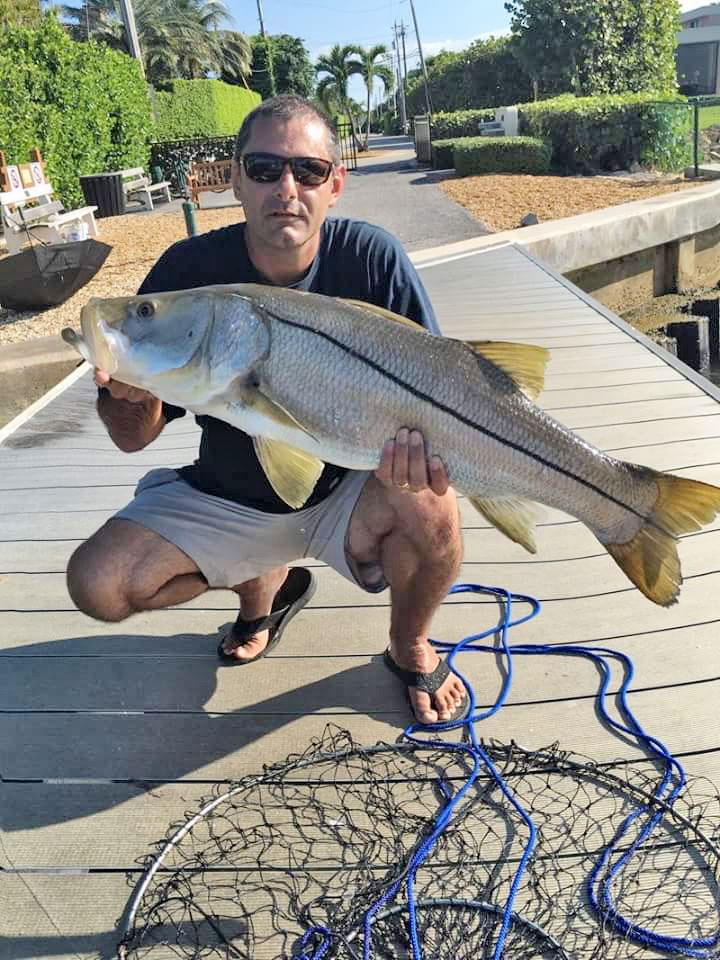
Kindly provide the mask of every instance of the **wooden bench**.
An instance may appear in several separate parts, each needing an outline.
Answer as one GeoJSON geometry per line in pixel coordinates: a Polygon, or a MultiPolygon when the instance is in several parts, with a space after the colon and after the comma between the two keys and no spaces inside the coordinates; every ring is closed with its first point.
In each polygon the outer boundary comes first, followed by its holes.
{"type": "Polygon", "coordinates": [[[143,167],[125,169],[121,171],[125,196],[127,201],[138,200],[146,210],[154,210],[153,194],[157,194],[168,202],[171,200],[169,180],[156,183],[152,183],[149,177],[145,175],[143,167]]]}
{"type": "Polygon", "coordinates": [[[21,187],[8,191],[0,192],[0,209],[8,254],[20,253],[25,243],[33,236],[47,243],[64,242],[73,227],[81,226],[81,231],[94,238],[99,234],[94,216],[97,206],[89,206],[65,212],[61,203],[52,199],[53,193],[52,186],[46,182],[32,187],[21,187]]]}
{"type": "Polygon", "coordinates": [[[192,200],[199,208],[199,193],[207,191],[219,193],[231,188],[231,173],[232,159],[225,160],[193,162],[187,177],[187,184],[191,192],[192,200]]]}

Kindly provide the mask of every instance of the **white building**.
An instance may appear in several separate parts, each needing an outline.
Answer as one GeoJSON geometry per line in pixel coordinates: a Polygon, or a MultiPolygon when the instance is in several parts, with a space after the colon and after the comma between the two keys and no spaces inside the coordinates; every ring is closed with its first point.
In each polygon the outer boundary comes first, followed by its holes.
{"type": "Polygon", "coordinates": [[[720,93],[720,59],[718,55],[720,44],[720,3],[714,3],[685,12],[680,17],[682,28],[678,36],[678,46],[676,52],[679,88],[682,93],[692,96],[699,95],[711,95],[720,93]]]}

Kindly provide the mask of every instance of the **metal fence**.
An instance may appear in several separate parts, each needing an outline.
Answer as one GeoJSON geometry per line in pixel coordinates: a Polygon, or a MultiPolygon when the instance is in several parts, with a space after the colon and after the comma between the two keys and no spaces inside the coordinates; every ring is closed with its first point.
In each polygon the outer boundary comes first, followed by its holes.
{"type": "Polygon", "coordinates": [[[714,96],[692,97],[689,103],[693,112],[693,159],[694,175],[698,176],[700,163],[720,163],[720,97],[714,96]]]}
{"type": "Polygon", "coordinates": [[[356,144],[351,125],[349,122],[339,122],[336,126],[338,137],[340,143],[343,163],[348,170],[353,170],[357,169],[357,155],[356,144]]]}
{"type": "Polygon", "coordinates": [[[656,147],[659,153],[670,160],[660,167],[686,171],[697,178],[701,173],[700,166],[710,163],[720,163],[720,96],[697,96],[684,101],[659,101],[649,104],[667,121],[658,125],[656,131],[656,147]]]}
{"type": "Polygon", "coordinates": [[[164,179],[170,180],[174,191],[183,195],[187,195],[187,185],[186,178],[192,164],[196,162],[232,159],[235,140],[233,135],[223,137],[199,137],[151,143],[150,162],[151,166],[158,166],[162,169],[164,179]]]}

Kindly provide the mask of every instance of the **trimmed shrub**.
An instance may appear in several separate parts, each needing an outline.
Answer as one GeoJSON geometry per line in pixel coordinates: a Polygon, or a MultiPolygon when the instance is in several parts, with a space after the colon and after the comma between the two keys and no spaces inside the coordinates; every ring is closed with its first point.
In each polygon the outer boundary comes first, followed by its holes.
{"type": "Polygon", "coordinates": [[[465,138],[455,141],[454,154],[454,166],[459,175],[464,176],[489,173],[511,173],[540,174],[547,173],[550,167],[551,149],[543,140],[529,137],[520,136],[516,137],[485,137],[465,138]]]}
{"type": "Polygon", "coordinates": [[[145,82],[138,63],[132,58],[98,43],[78,43],[71,40],[52,14],[47,14],[37,29],[9,28],[0,34],[0,74],[3,78],[3,94],[0,98],[0,146],[10,163],[27,162],[31,147],[39,147],[46,163],[48,177],[61,201],[69,207],[85,203],[78,178],[82,174],[147,164],[147,145],[151,126],[150,105],[145,82]]]}
{"type": "Polygon", "coordinates": [[[454,149],[455,145],[461,138],[434,140],[431,142],[432,158],[432,165],[434,169],[446,169],[454,167],[454,149]]]}
{"type": "Polygon", "coordinates": [[[476,137],[478,133],[478,126],[480,122],[487,122],[495,119],[495,108],[491,109],[476,109],[434,114],[432,122],[432,137],[436,140],[448,139],[458,137],[476,137]]]}
{"type": "Polygon", "coordinates": [[[158,91],[154,93],[155,139],[159,141],[196,137],[214,137],[236,134],[245,116],[261,102],[260,95],[255,92],[214,79],[175,79],[171,91],[158,91]]]}
{"type": "Polygon", "coordinates": [[[678,96],[659,103],[656,93],[640,93],[577,98],[571,94],[520,106],[520,133],[544,139],[551,143],[554,167],[566,173],[585,173],[600,170],[626,169],[636,163],[664,170],[678,170],[692,161],[692,112],[684,98],[678,96]]]}

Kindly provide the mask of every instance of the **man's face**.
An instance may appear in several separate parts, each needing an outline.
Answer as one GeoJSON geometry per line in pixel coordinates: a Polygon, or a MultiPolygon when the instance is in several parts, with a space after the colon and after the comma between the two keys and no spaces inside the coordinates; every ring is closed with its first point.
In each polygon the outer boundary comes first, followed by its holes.
{"type": "MultiPolygon", "coordinates": [[[[249,178],[239,162],[233,161],[232,181],[236,198],[242,202],[251,242],[280,251],[300,248],[317,235],[329,208],[336,203],[342,191],[346,174],[345,168],[341,165],[334,167],[325,183],[315,186],[304,186],[296,181],[289,166],[285,166],[279,180],[273,183],[258,183],[249,178]]],[[[251,137],[243,153],[259,152],[275,154],[284,157],[313,157],[330,160],[330,146],[326,129],[321,122],[302,118],[281,122],[258,118],[253,125],[251,137]]]]}

